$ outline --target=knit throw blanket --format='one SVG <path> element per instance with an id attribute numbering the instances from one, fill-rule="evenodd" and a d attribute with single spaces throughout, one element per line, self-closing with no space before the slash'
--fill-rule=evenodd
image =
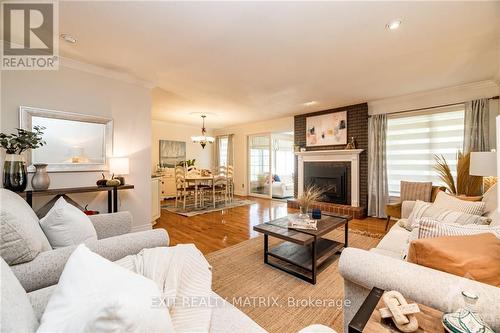
<path id="1" fill-rule="evenodd" d="M 185 244 L 172 247 L 160 247 L 149 249 L 144 249 L 136 255 L 130 255 L 118 261 L 121 266 L 140 274 L 154 281 L 163 293 L 164 298 L 158 301 L 159 305 L 168 307 L 174 328 L 176 333 L 185 332 L 209 332 L 210 323 L 212 311 L 210 305 L 212 275 L 210 266 L 200 251 L 192 244 Z"/>

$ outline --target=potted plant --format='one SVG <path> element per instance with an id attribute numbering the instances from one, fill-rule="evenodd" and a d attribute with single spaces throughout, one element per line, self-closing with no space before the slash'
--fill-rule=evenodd
<path id="1" fill-rule="evenodd" d="M 44 127 L 38 126 L 34 126 L 33 131 L 30 131 L 17 128 L 17 134 L 10 134 L 0 133 L 0 146 L 6 150 L 6 155 L 3 172 L 3 187 L 12 191 L 21 192 L 25 190 L 27 185 L 27 172 L 26 163 L 22 154 L 24 152 L 30 149 L 35 149 L 45 145 L 45 141 L 42 138 Z"/>

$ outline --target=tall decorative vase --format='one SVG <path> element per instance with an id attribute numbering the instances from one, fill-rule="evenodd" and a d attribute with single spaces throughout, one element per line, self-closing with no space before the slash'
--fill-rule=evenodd
<path id="1" fill-rule="evenodd" d="M 47 164 L 34 164 L 35 169 L 36 169 L 35 173 L 32 178 L 31 183 L 33 189 L 36 190 L 47 190 L 50 184 L 50 180 L 49 176 L 47 172 Z"/>
<path id="2" fill-rule="evenodd" d="M 3 176 L 3 187 L 7 189 L 11 190 L 15 192 L 21 192 L 25 190 L 27 185 L 27 172 L 26 163 L 23 156 L 18 154 L 6 154 L 6 158 L 4 163 Z"/>

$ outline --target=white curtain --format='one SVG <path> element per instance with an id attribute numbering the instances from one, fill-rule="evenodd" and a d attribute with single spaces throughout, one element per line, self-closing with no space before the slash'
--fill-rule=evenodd
<path id="1" fill-rule="evenodd" d="M 216 136 L 215 140 L 214 155 L 214 163 L 215 167 L 221 166 L 222 163 L 226 166 L 233 165 L 234 161 L 234 155 L 233 142 L 234 134 L 230 134 L 228 135 Z M 222 160 L 223 161 L 221 164 L 221 156 L 223 157 Z"/>
<path id="2" fill-rule="evenodd" d="M 481 99 L 470 101 L 465 104 L 464 136 L 464 145 L 463 149 L 465 153 L 472 152 L 490 151 L 489 136 L 489 99 L 485 98 L 486 99 Z"/>
<path id="3" fill-rule="evenodd" d="M 386 150 L 387 118 L 385 114 L 370 116 L 368 124 L 368 140 L 369 144 L 368 151 L 368 215 L 371 216 L 382 218 L 386 217 L 385 210 L 385 206 L 387 201 L 388 195 L 387 161 Z"/>

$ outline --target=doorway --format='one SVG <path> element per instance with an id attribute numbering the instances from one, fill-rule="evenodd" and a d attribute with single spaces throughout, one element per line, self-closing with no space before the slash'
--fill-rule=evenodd
<path id="1" fill-rule="evenodd" d="M 258 197 L 284 199 L 293 197 L 294 193 L 294 186 L 293 182 L 294 170 L 294 162 L 295 158 L 293 150 L 293 132 L 285 132 L 283 133 L 269 133 L 250 135 L 248 137 L 248 181 L 249 195 Z"/>

